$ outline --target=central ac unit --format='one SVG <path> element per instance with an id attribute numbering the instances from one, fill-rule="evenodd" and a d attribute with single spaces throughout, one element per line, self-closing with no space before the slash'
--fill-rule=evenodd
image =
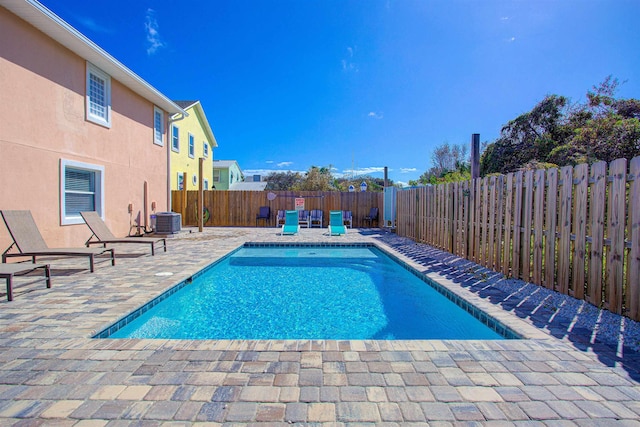
<path id="1" fill-rule="evenodd" d="M 156 214 L 156 233 L 171 234 L 179 232 L 181 229 L 181 214 L 172 212 L 160 212 Z"/>

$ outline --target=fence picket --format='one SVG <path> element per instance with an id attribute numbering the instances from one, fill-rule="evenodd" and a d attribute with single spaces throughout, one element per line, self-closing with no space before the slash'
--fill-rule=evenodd
<path id="1" fill-rule="evenodd" d="M 610 164 L 609 173 L 613 179 L 610 184 L 608 205 L 609 209 L 607 213 L 608 223 L 608 237 L 611 243 L 607 255 L 607 301 L 609 310 L 615 313 L 622 314 L 623 286 L 624 277 L 623 273 L 624 247 L 624 236 L 626 212 L 626 175 L 627 163 L 626 159 L 617 159 Z"/>
<path id="2" fill-rule="evenodd" d="M 587 282 L 589 301 L 592 305 L 600 306 L 602 302 L 604 242 L 604 219 L 605 205 L 606 183 L 606 162 L 598 162 L 591 165 L 590 172 L 590 180 L 592 180 L 589 207 L 589 217 L 591 240 L 589 254 L 589 278 Z"/>
<path id="3" fill-rule="evenodd" d="M 574 297 L 580 299 L 584 299 L 585 289 L 585 267 L 586 229 L 587 219 L 586 212 L 587 208 L 588 174 L 588 164 L 582 164 L 576 166 L 574 170 L 575 174 L 575 184 L 574 188 L 575 196 L 575 200 L 573 204 L 573 217 L 572 221 L 573 227 L 573 233 L 575 236 L 573 254 L 572 283 L 572 289 Z"/>
<path id="4" fill-rule="evenodd" d="M 497 177 L 496 192 L 497 199 L 496 214 L 496 246 L 495 271 L 501 271 L 502 267 L 502 253 L 503 237 L 504 215 L 504 176 Z"/>
<path id="5" fill-rule="evenodd" d="M 504 239 L 502 259 L 502 272 L 505 276 L 509 276 L 511 273 L 510 269 L 511 263 L 511 255 L 512 251 L 511 249 L 512 241 L 511 237 L 513 233 L 511 226 L 513 215 L 513 173 L 509 173 L 506 177 L 505 205 L 504 214 Z"/>
<path id="6" fill-rule="evenodd" d="M 521 228 L 522 210 L 523 175 L 522 171 L 515 172 L 515 193 L 514 210 L 513 233 L 513 237 L 512 268 L 512 277 L 517 278 L 521 278 L 521 242 L 522 232 Z"/>
<path id="7" fill-rule="evenodd" d="M 488 231 L 487 254 L 487 260 L 486 265 L 493 270 L 494 266 L 495 238 L 495 217 L 496 177 L 492 176 L 488 182 L 488 202 L 485 202 L 485 205 L 488 205 Z"/>
<path id="8" fill-rule="evenodd" d="M 480 231 L 480 258 L 484 266 L 488 267 L 489 265 L 488 259 L 489 247 L 487 240 L 488 223 L 487 220 L 489 213 L 489 178 L 482 178 L 482 218 L 480 221 L 480 227 L 482 227 Z"/>
<path id="9" fill-rule="evenodd" d="M 535 193 L 534 198 L 533 246 L 533 269 L 532 280 L 534 284 L 542 285 L 543 269 L 543 244 L 544 222 L 544 207 L 545 185 L 545 169 L 540 169 L 535 171 L 534 186 Z"/>
<path id="10" fill-rule="evenodd" d="M 481 193 L 482 179 L 477 179 L 474 181 L 475 187 L 475 208 L 474 206 L 475 214 L 474 255 L 474 261 L 479 264 L 482 262 L 480 242 L 481 224 L 480 226 L 481 217 L 481 213 L 482 197 Z"/>
<path id="11" fill-rule="evenodd" d="M 546 205 L 547 209 L 546 218 L 545 258 L 544 264 L 545 270 L 545 287 L 551 289 L 555 289 L 556 273 L 556 242 L 557 220 L 558 177 L 558 171 L 555 167 L 547 171 L 547 179 L 548 183 Z"/>
<path id="12" fill-rule="evenodd" d="M 636 157 L 630 161 L 630 174 L 635 180 L 630 184 L 629 209 L 629 236 L 631 243 L 631 248 L 629 252 L 627 269 L 628 275 L 627 281 L 626 298 L 627 315 L 632 319 L 640 321 L 640 157 Z"/>
<path id="13" fill-rule="evenodd" d="M 562 184 L 560 191 L 560 207 L 558 224 L 559 226 L 560 238 L 558 244 L 558 277 L 557 281 L 558 285 L 558 291 L 563 294 L 569 294 L 570 260 L 571 224 L 571 207 L 573 184 L 573 168 L 569 166 L 561 168 L 560 173 Z"/>
<path id="14" fill-rule="evenodd" d="M 522 212 L 523 221 L 522 222 L 523 229 L 522 238 L 522 279 L 528 283 L 531 279 L 531 249 L 532 227 L 532 215 L 533 193 L 533 182 L 534 170 L 527 170 L 525 173 L 525 191 Z"/>

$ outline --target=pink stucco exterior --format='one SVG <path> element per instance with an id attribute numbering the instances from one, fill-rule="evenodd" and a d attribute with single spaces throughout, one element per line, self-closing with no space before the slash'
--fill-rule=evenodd
<path id="1" fill-rule="evenodd" d="M 85 93 L 87 61 L 64 47 L 4 8 L 0 7 L 0 73 L 0 209 L 27 209 L 31 211 L 39 228 L 48 244 L 53 247 L 81 246 L 91 234 L 85 224 L 62 225 L 60 201 L 60 159 L 82 162 L 104 167 L 104 213 L 106 223 L 117 237 L 129 234 L 131 224 L 139 218 L 144 224 L 144 184 L 146 180 L 148 191 L 148 213 L 151 214 L 151 203 L 155 202 L 157 211 L 167 211 L 167 153 L 166 134 L 164 146 L 154 145 L 154 104 L 131 90 L 113 78 L 111 79 L 112 119 L 110 129 L 85 120 Z M 0 220 L 0 253 L 11 244 L 11 238 Z M 128 213 L 129 203 L 133 205 L 133 214 Z M 167 117 L 165 113 L 164 121 L 166 130 Z"/>

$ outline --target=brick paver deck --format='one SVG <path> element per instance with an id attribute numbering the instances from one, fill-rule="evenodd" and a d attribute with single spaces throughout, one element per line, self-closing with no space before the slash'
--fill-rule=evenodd
<path id="1" fill-rule="evenodd" d="M 239 424 L 268 423 L 274 425 L 418 424 L 423 425 L 640 425 L 640 363 L 635 353 L 594 342 L 592 331 L 572 328 L 571 323 L 556 319 L 548 307 L 529 307 L 487 286 L 476 270 L 456 271 L 434 257 L 435 250 L 379 230 L 351 230 L 347 236 L 328 237 L 319 229 L 303 229 L 299 236 L 279 236 L 273 228 L 219 228 L 180 234 L 168 240 L 168 251 L 152 257 L 142 249 L 117 246 L 117 266 L 98 261 L 95 274 L 87 272 L 82 259 L 51 260 L 54 287 L 46 289 L 40 276 L 18 277 L 14 283 L 14 302 L 0 301 L 0 425 L 113 426 L 136 424 L 144 425 Z M 527 339 L 496 341 L 295 341 L 137 340 L 91 339 L 90 336 L 247 241 L 259 242 L 322 241 L 375 242 L 519 332 Z"/>

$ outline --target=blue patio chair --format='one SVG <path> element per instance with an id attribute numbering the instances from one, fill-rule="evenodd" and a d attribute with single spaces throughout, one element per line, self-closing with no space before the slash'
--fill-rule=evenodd
<path id="1" fill-rule="evenodd" d="M 379 209 L 376 207 L 371 207 L 369 215 L 365 216 L 363 221 L 369 223 L 369 227 L 372 227 L 372 224 L 374 220 L 377 224 L 378 223 Z"/>
<path id="2" fill-rule="evenodd" d="M 298 213 L 298 221 L 300 226 L 306 226 L 308 229 L 310 225 L 309 215 L 309 211 L 307 210 L 299 210 Z"/>
<path id="3" fill-rule="evenodd" d="M 322 228 L 323 224 L 323 211 L 318 209 L 315 209 L 310 211 L 310 227 L 318 227 Z"/>
<path id="4" fill-rule="evenodd" d="M 344 225 L 348 225 L 349 228 L 352 228 L 352 212 L 349 210 L 345 210 L 347 211 L 342 211 L 342 217 L 343 223 Z"/>
<path id="5" fill-rule="evenodd" d="M 283 210 L 279 210 L 277 211 L 276 222 L 276 227 L 280 227 L 280 226 L 284 225 L 285 221 L 285 211 Z"/>
<path id="6" fill-rule="evenodd" d="M 343 222 L 343 215 L 341 211 L 330 211 L 330 219 L 328 229 L 330 235 L 343 235 L 347 233 L 347 230 Z"/>
<path id="7" fill-rule="evenodd" d="M 264 220 L 266 226 L 270 219 L 270 207 L 268 206 L 262 206 L 259 208 L 259 212 L 256 216 L 256 228 L 258 225 L 258 221 L 260 220 Z"/>
<path id="8" fill-rule="evenodd" d="M 300 231 L 300 226 L 298 220 L 298 212 L 294 210 L 295 211 L 286 211 L 285 222 L 283 226 L 281 231 L 281 235 L 288 234 L 296 234 Z"/>

